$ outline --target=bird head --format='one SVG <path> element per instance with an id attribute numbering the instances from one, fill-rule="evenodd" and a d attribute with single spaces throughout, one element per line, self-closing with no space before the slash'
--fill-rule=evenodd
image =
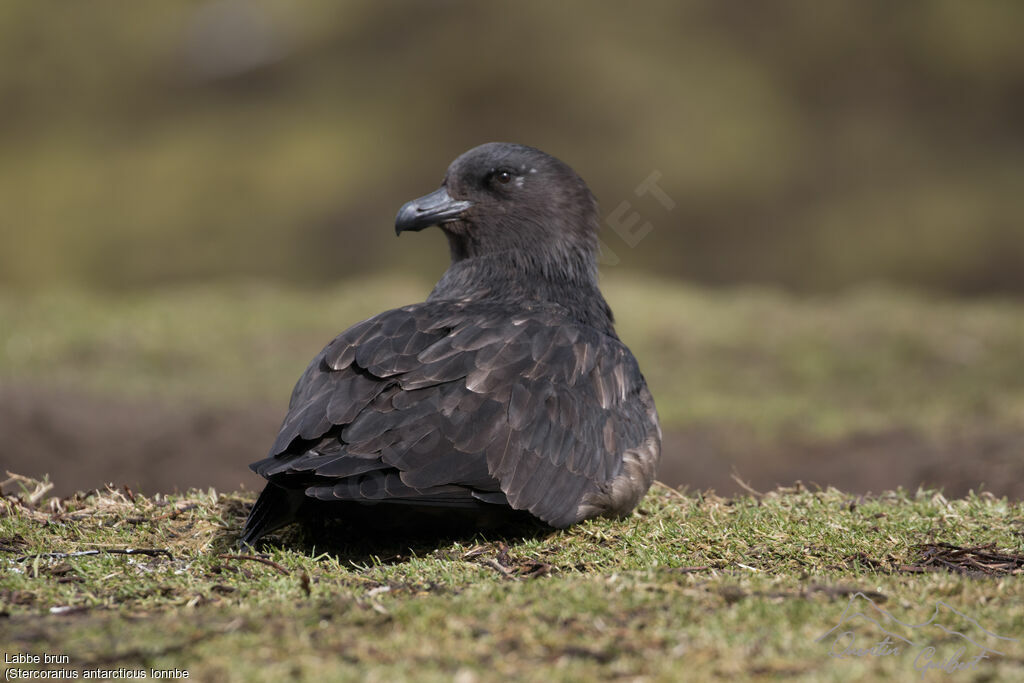
<path id="1" fill-rule="evenodd" d="M 596 253 L 598 220 L 596 202 L 583 180 L 565 163 L 537 149 L 512 143 L 487 143 L 467 151 L 452 162 L 439 189 L 403 205 L 396 216 L 396 234 L 437 225 L 448 235 L 454 259 L 459 259 L 512 250 L 531 254 L 546 250 L 562 252 L 569 250 L 592 257 Z"/>

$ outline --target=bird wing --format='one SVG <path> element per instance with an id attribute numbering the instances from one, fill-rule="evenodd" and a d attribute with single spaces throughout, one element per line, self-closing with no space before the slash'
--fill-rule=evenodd
<path id="1" fill-rule="evenodd" d="M 339 335 L 311 362 L 293 390 L 288 413 L 268 457 L 252 465 L 256 472 L 285 487 L 304 486 L 306 495 L 317 499 L 404 502 L 455 506 L 507 501 L 513 508 L 526 510 L 554 526 L 565 527 L 579 519 L 582 500 L 606 488 L 623 470 L 623 451 L 639 447 L 652 433 L 652 402 L 634 358 L 619 340 L 571 321 L 562 307 L 547 305 L 510 307 L 491 303 L 433 301 L 388 311 L 358 324 Z"/>

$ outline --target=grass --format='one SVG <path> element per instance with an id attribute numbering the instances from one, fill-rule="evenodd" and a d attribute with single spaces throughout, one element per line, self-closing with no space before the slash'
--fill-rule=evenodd
<path id="1" fill-rule="evenodd" d="M 815 299 L 756 289 L 712 291 L 655 279 L 641 279 L 611 269 L 601 284 L 616 313 L 620 335 L 632 347 L 649 381 L 666 428 L 708 424 L 755 431 L 762 441 L 784 434 L 834 439 L 857 433 L 909 429 L 936 438 L 972 430 L 1011 431 L 1024 429 L 1024 307 L 1019 301 L 946 301 L 893 289 L 875 288 Z M 339 331 L 382 310 L 424 299 L 430 283 L 391 276 L 347 282 L 317 291 L 248 283 L 184 286 L 133 294 L 102 294 L 68 290 L 26 294 L 0 290 L 0 382 L 13 385 L 39 384 L 82 389 L 102 394 L 232 404 L 253 399 L 284 404 L 294 382 L 312 356 Z"/>
<path id="2" fill-rule="evenodd" d="M 329 540 L 293 528 L 263 549 L 260 559 L 240 558 L 234 544 L 249 498 L 210 491 L 147 498 L 111 488 L 61 500 L 45 498 L 44 483 L 10 479 L 0 509 L 0 650 L 67 655 L 66 669 L 180 669 L 201 680 L 547 680 L 725 678 L 744 680 L 789 676 L 800 680 L 909 679 L 919 649 L 885 657 L 830 657 L 831 639 L 814 641 L 837 624 L 850 599 L 860 591 L 905 623 L 924 622 L 940 601 L 977 622 L 973 624 L 946 609 L 941 622 L 1000 652 L 965 675 L 981 680 L 1011 680 L 1024 674 L 1023 642 L 995 641 L 979 629 L 1017 639 L 1024 635 L 1024 505 L 984 495 L 952 501 L 930 491 L 898 491 L 856 500 L 836 490 L 789 489 L 731 499 L 655 487 L 630 519 L 590 521 L 566 531 L 370 545 L 355 538 Z M 948 658 L 960 642 L 939 630 L 904 628 L 901 632 Z M 871 647 L 883 635 L 867 622 L 852 627 L 859 646 Z M 38 554 L 101 550 L 94 555 L 46 557 Z M 129 548 L 161 552 L 153 555 L 102 552 Z"/>
<path id="3" fill-rule="evenodd" d="M 914 660 L 925 646 L 937 648 L 932 661 L 948 661 L 961 642 L 936 626 L 910 630 L 885 617 L 882 626 L 919 644 L 897 655 L 830 657 L 831 642 L 814 640 L 836 626 L 850 601 L 874 614 L 862 593 L 903 623 L 924 623 L 939 604 L 942 624 L 1003 653 L 953 678 L 1008 681 L 1024 674 L 1024 647 L 985 634 L 1024 638 L 1024 504 L 981 494 L 951 501 L 932 491 L 897 491 L 859 499 L 835 490 L 784 489 L 729 499 L 656 487 L 629 520 L 588 522 L 567 530 L 370 544 L 359 536 L 288 531 L 262 550 L 259 559 L 240 558 L 234 544 L 251 496 L 210 490 L 148 497 L 113 488 L 59 500 L 46 497 L 46 484 L 15 478 L 4 484 L 0 512 L 0 649 L 6 654 L 58 654 L 76 669 L 179 669 L 201 680 L 484 680 L 695 679 L 902 680 L 919 675 Z M 708 291 L 658 280 L 638 280 L 613 269 L 602 283 L 627 341 L 649 379 L 667 429 L 711 423 L 754 431 L 760 439 L 795 433 L 826 437 L 907 428 L 936 438 L 962 431 L 1024 429 L 1024 317 L 1020 302 L 940 300 L 879 287 L 824 298 L 799 298 L 763 290 Z M 0 383 L 12 387 L 39 385 L 103 395 L 213 404 L 284 401 L 307 360 L 339 330 L 383 309 L 422 299 L 429 284 L 383 277 L 315 291 L 240 283 L 179 287 L 134 294 L 102 294 L 68 290 L 21 294 L 0 290 Z M 851 628 L 858 647 L 870 648 L 885 635 L 864 621 Z M 942 671 L 926 671 L 926 681 L 947 677 Z"/>

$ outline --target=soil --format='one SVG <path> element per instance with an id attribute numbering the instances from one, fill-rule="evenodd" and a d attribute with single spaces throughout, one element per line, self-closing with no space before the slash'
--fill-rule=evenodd
<path id="1" fill-rule="evenodd" d="M 176 403 L 106 398 L 68 391 L 0 387 L 0 469 L 36 478 L 48 474 L 55 485 L 53 494 L 64 495 L 113 483 L 151 494 L 212 487 L 220 491 L 262 489 L 262 479 L 247 470 L 248 463 L 264 457 L 283 416 L 285 405 L 259 403 L 245 406 L 186 406 Z M 699 426 L 665 433 L 659 479 L 672 486 L 730 495 L 743 491 L 733 474 L 757 491 L 801 481 L 807 485 L 834 486 L 852 494 L 876 493 L 902 486 L 913 491 L 920 485 L 942 489 L 947 496 L 962 496 L 972 489 L 1024 499 L 1024 433 L 961 433 L 939 441 L 908 430 L 859 435 L 829 442 L 787 437 L 766 442 L 733 427 Z"/>

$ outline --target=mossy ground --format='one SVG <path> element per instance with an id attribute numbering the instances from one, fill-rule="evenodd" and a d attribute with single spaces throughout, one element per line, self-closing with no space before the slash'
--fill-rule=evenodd
<path id="1" fill-rule="evenodd" d="M 888 656 L 832 657 L 834 637 L 815 640 L 837 625 L 848 603 L 867 606 L 866 597 L 905 623 L 923 623 L 943 602 L 942 626 L 967 634 L 980 646 L 1002 653 L 954 675 L 955 680 L 1013 680 L 1024 674 L 1024 642 L 993 637 L 1024 638 L 1024 506 L 984 494 L 954 501 L 930 491 L 896 492 L 859 500 L 835 490 L 788 489 L 730 499 L 655 487 L 629 519 L 589 521 L 567 531 L 533 530 L 513 535 L 375 543 L 364 539 L 315 536 L 298 528 L 285 532 L 253 555 L 234 546 L 250 497 L 209 491 L 149 498 L 111 488 L 65 499 L 47 499 L 38 481 L 6 481 L 0 520 L 2 554 L 0 640 L 4 653 L 66 654 L 70 662 L 49 668 L 180 669 L 201 680 L 532 680 L 770 678 L 782 675 L 803 680 L 908 679 L 917 675 L 921 647 L 937 647 L 933 662 L 949 660 L 962 641 L 935 627 L 909 629 L 886 623 L 921 646 Z M 875 625 L 863 622 L 850 626 L 859 647 L 869 648 L 884 637 Z M 970 643 L 960 660 L 969 662 L 979 650 Z M 933 669 L 924 680 L 940 680 L 948 674 Z M 46 556 L 93 550 L 98 554 Z"/>

